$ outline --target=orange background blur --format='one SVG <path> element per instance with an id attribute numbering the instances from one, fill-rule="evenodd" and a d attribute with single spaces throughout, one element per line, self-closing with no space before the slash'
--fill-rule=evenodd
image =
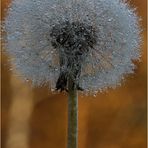
<path id="1" fill-rule="evenodd" d="M 137 63 L 137 69 L 135 70 L 135 74 L 128 76 L 125 83 L 120 87 L 114 90 L 110 90 L 107 92 L 98 94 L 97 97 L 85 97 L 79 96 L 79 125 L 78 129 L 79 133 L 79 138 L 78 142 L 79 148 L 146 148 L 146 119 L 147 105 L 146 98 L 147 84 L 146 86 L 147 78 L 147 74 L 146 65 L 147 61 L 146 57 L 146 33 L 147 29 L 146 22 L 146 0 L 131 0 L 130 3 L 138 8 L 138 14 L 143 18 L 142 25 L 144 30 L 143 32 L 142 59 L 140 63 Z M 64 94 L 51 94 L 48 90 L 48 88 L 32 88 L 30 84 L 23 82 L 21 78 L 17 77 L 10 69 L 10 66 L 8 62 L 9 59 L 6 55 L 2 54 L 2 148 L 66 148 L 67 136 L 67 96 Z M 2 20 L 5 16 L 4 9 L 8 7 L 9 0 L 2 0 Z"/>

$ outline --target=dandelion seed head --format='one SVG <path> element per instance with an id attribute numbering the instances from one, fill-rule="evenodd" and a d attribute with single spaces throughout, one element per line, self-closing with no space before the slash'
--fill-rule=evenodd
<path id="1" fill-rule="evenodd" d="M 4 29 L 7 35 L 6 41 L 5 45 L 8 53 L 13 56 L 12 63 L 18 71 L 20 71 L 21 75 L 32 81 L 33 84 L 40 86 L 44 84 L 49 84 L 51 90 L 56 88 L 57 81 L 62 71 L 66 75 L 72 75 L 79 87 L 83 88 L 85 92 L 96 92 L 101 91 L 109 87 L 115 87 L 119 85 L 126 74 L 133 73 L 135 66 L 132 60 L 138 60 L 140 57 L 140 52 L 141 36 L 140 38 L 141 29 L 139 26 L 139 18 L 136 13 L 134 8 L 131 8 L 125 1 L 117 0 L 41 0 L 13 0 L 13 1 L 9 8 L 7 16 L 4 23 Z"/>

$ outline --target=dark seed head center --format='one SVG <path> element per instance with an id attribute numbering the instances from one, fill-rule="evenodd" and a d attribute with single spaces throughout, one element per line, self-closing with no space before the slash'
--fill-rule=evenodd
<path id="1" fill-rule="evenodd" d="M 62 47 L 64 49 L 65 53 L 69 55 L 72 54 L 76 54 L 81 55 L 88 52 L 90 48 L 92 48 L 96 42 L 96 37 L 95 30 L 92 26 L 88 26 L 88 25 L 83 23 L 77 22 L 69 23 L 71 22 L 65 22 L 58 25 L 56 25 L 53 27 L 50 35 L 52 39 L 52 44 L 54 48 L 58 48 L 60 49 Z"/>
<path id="2" fill-rule="evenodd" d="M 56 89 L 59 90 L 64 91 L 62 90 L 67 90 L 68 86 L 68 79 L 71 78 L 74 84 L 78 90 L 83 90 L 79 85 L 77 81 L 79 79 L 81 72 L 82 62 L 85 57 L 85 55 L 87 56 L 89 52 L 89 50 L 91 50 L 96 43 L 96 34 L 95 29 L 87 24 L 78 22 L 71 22 L 73 23 L 68 22 L 64 22 L 59 25 L 56 25 L 52 28 L 50 36 L 52 40 L 51 39 L 52 45 L 53 47 L 59 50 L 59 54 L 60 70 L 60 74 L 56 84 Z"/>

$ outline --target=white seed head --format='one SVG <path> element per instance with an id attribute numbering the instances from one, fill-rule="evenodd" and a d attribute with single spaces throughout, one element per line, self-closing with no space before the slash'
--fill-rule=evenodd
<path id="1" fill-rule="evenodd" d="M 8 13 L 4 23 L 4 29 L 7 35 L 6 42 L 6 48 L 8 53 L 15 58 L 11 61 L 25 78 L 32 80 L 33 84 L 38 85 L 46 84 L 48 83 L 51 89 L 56 88 L 56 84 L 61 72 L 65 72 L 65 74 L 73 76 L 77 84 L 87 92 L 90 91 L 94 91 L 94 92 L 105 89 L 109 87 L 114 87 L 119 85 L 125 74 L 133 73 L 135 67 L 133 60 L 139 59 L 140 55 L 140 50 L 141 36 L 140 38 L 141 29 L 139 26 L 139 18 L 136 14 L 133 8 L 131 8 L 125 1 L 117 0 L 13 0 L 12 4 L 10 5 Z"/>

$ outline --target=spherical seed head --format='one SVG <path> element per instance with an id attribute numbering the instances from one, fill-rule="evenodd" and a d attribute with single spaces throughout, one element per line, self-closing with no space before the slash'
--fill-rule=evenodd
<path id="1" fill-rule="evenodd" d="M 5 30 L 7 34 L 6 46 L 8 53 L 15 58 L 11 61 L 25 78 L 29 78 L 36 85 L 41 85 L 49 82 L 50 88 L 55 88 L 58 79 L 61 73 L 67 69 L 70 71 L 78 85 L 86 91 L 96 91 L 110 87 L 114 87 L 120 84 L 121 81 L 125 74 L 132 73 L 135 67 L 132 61 L 139 59 L 140 55 L 140 49 L 139 51 L 141 41 L 140 34 L 141 30 L 139 26 L 139 19 L 134 11 L 125 1 L 117 0 L 81 0 L 77 1 L 69 0 L 14 0 L 10 6 L 5 22 Z M 77 67 L 74 69 L 70 67 Z M 71 60 L 70 64 L 67 63 Z M 76 71 L 80 69 L 80 72 Z"/>

